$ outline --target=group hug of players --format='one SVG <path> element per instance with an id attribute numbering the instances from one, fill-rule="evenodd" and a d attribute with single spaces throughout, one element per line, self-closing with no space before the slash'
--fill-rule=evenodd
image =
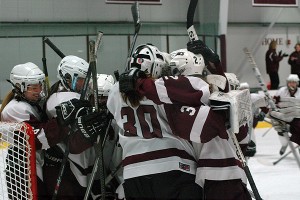
<path id="1" fill-rule="evenodd" d="M 52 85 L 49 95 L 45 95 L 45 74 L 32 62 L 17 65 L 11 70 L 10 79 L 13 89 L 3 101 L 1 109 L 1 121 L 10 122 L 26 122 L 32 126 L 36 133 L 38 199 L 51 199 L 56 189 L 58 199 L 83 200 L 85 195 L 95 161 L 98 155 L 94 146 L 99 140 L 104 142 L 103 149 L 105 176 L 113 175 L 113 179 L 106 183 L 105 194 L 101 193 L 99 175 L 93 183 L 89 199 L 152 199 L 221 199 L 250 200 L 251 196 L 247 188 L 247 178 L 241 156 L 237 152 L 237 146 L 230 135 L 234 134 L 244 155 L 252 157 L 255 153 L 252 130 L 258 119 L 262 120 L 261 110 L 269 114 L 279 131 L 288 124 L 291 141 L 300 144 L 298 113 L 299 107 L 297 83 L 292 97 L 277 98 L 279 110 L 269 112 L 267 101 L 264 96 L 252 96 L 248 89 L 239 88 L 239 82 L 234 74 L 224 72 L 218 55 L 199 40 L 187 43 L 187 47 L 170 53 L 162 52 L 153 44 L 143 44 L 138 46 L 129 60 L 127 69 L 116 82 L 113 76 L 105 74 L 97 74 L 98 97 L 100 109 L 95 112 L 93 95 L 89 92 L 83 97 L 84 84 L 89 66 L 85 60 L 76 56 L 68 55 L 61 60 L 57 69 L 58 81 Z M 14 174 L 17 163 L 8 162 L 6 173 L 10 199 L 14 199 L 13 190 L 17 188 L 14 181 L 8 178 Z M 63 175 L 59 177 L 62 163 L 66 151 L 69 151 Z M 290 82 L 299 82 L 294 79 Z"/>

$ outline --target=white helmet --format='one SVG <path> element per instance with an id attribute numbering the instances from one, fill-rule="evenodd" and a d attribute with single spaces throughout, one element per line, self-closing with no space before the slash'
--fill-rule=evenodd
<path id="1" fill-rule="evenodd" d="M 42 84 L 44 85 L 45 78 L 45 74 L 40 70 L 38 66 L 31 62 L 27 62 L 27 63 L 16 65 L 12 70 L 10 74 L 10 80 L 13 84 L 14 86 L 19 88 L 21 93 L 22 93 L 27 90 L 27 86 L 29 85 L 36 84 Z"/>
<path id="2" fill-rule="evenodd" d="M 297 74 L 290 74 L 286 80 L 288 81 L 286 82 L 297 82 L 297 86 L 299 83 L 299 78 Z"/>
<path id="3" fill-rule="evenodd" d="M 235 90 L 239 88 L 240 83 L 237 77 L 234 73 L 225 73 L 225 75 L 228 81 L 230 86 L 230 90 Z"/>
<path id="4" fill-rule="evenodd" d="M 112 75 L 102 74 L 97 74 L 97 79 L 98 93 L 99 95 L 108 96 L 109 93 L 111 89 L 115 82 L 113 77 Z"/>
<path id="5" fill-rule="evenodd" d="M 135 49 L 135 50 L 132 56 L 129 64 L 130 68 L 135 67 L 149 74 L 154 78 L 158 78 L 161 74 L 162 69 L 166 64 L 164 57 L 157 47 L 156 47 L 151 44 L 144 44 L 139 46 Z"/>
<path id="6" fill-rule="evenodd" d="M 195 54 L 191 52 L 186 49 L 182 49 L 171 53 L 172 59 L 170 62 L 171 71 L 173 75 L 202 75 L 203 70 L 205 67 L 205 65 L 203 57 L 201 54 Z"/>
<path id="7" fill-rule="evenodd" d="M 239 90 L 250 89 L 250 87 L 248 83 L 246 82 L 242 82 L 241 84 L 240 82 Z"/>
<path id="8" fill-rule="evenodd" d="M 76 56 L 70 55 L 65 57 L 64 57 L 59 64 L 57 70 L 58 74 L 57 76 L 65 88 L 69 90 L 75 91 L 76 87 L 77 79 L 78 77 L 85 78 L 86 78 L 87 73 L 89 66 L 89 64 L 83 59 Z M 71 89 L 69 86 L 67 80 L 70 80 L 71 82 Z"/>

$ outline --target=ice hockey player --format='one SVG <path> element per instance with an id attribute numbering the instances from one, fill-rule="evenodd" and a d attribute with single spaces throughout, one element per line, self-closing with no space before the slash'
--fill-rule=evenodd
<path id="1" fill-rule="evenodd" d="M 10 122 L 26 122 L 34 128 L 35 132 L 36 156 L 36 165 L 38 192 L 38 199 L 47 199 L 49 198 L 46 192 L 44 182 L 43 184 L 44 179 L 42 171 L 43 159 L 44 156 L 42 151 L 49 148 L 57 143 L 68 134 L 68 129 L 59 126 L 59 125 L 55 119 L 47 120 L 46 114 L 42 109 L 42 101 L 45 96 L 44 84 L 45 79 L 45 75 L 38 66 L 31 62 L 25 63 L 14 66 L 10 74 L 10 82 L 13 87 L 12 91 L 7 95 L 2 104 L 1 111 L 1 121 Z M 18 160 L 22 157 L 21 155 L 12 155 L 9 148 L 7 159 L 8 163 L 6 171 L 7 175 L 7 184 L 9 195 L 17 194 L 13 192 L 24 186 L 25 182 L 21 181 L 25 179 L 21 173 L 16 170 L 17 168 L 21 169 L 22 166 L 18 166 L 17 162 L 10 162 L 16 159 L 15 156 L 18 156 Z M 21 182 L 12 181 L 19 179 Z M 10 196 L 10 199 L 18 198 Z M 28 169 L 26 167 L 23 172 Z"/>
<path id="2" fill-rule="evenodd" d="M 114 119 L 112 119 L 111 125 L 109 129 L 101 130 L 106 132 L 100 134 L 101 140 L 104 144 L 103 151 L 105 170 L 106 177 L 113 173 L 114 175 L 109 183 L 107 183 L 106 190 L 106 199 L 124 199 L 124 192 L 122 184 L 124 183 L 123 176 L 123 169 L 120 165 L 122 161 L 122 149 L 119 143 L 119 129 Z M 107 111 L 107 107 L 106 105 L 108 96 L 115 82 L 115 81 L 112 75 L 102 74 L 97 74 L 97 78 L 98 96 L 99 109 Z M 93 197 L 96 197 L 101 198 L 100 194 L 94 195 L 98 188 L 98 194 L 99 190 L 100 181 L 95 179 L 93 186 Z M 94 101 L 93 93 L 90 97 L 90 103 Z"/>
<path id="3" fill-rule="evenodd" d="M 107 106 L 109 110 L 113 115 L 118 125 L 121 129 L 119 141 L 123 149 L 123 167 L 125 198 L 130 199 L 201 199 L 202 195 L 201 187 L 195 183 L 196 161 L 193 147 L 189 142 L 174 135 L 171 130 L 170 126 L 163 115 L 159 114 L 164 110 L 164 105 L 159 105 L 130 89 L 134 83 L 131 78 L 135 77 L 135 72 L 140 72 L 144 78 L 157 79 L 161 74 L 162 67 L 166 64 L 163 56 L 157 47 L 150 44 L 143 44 L 136 48 L 131 58 L 130 65 L 131 69 L 120 76 L 120 80 L 126 78 L 125 84 L 120 85 L 117 82 L 113 87 L 108 99 Z M 208 85 L 206 89 L 208 92 Z"/>
<path id="4" fill-rule="evenodd" d="M 276 104 L 279 109 L 278 111 L 271 111 L 269 116 L 273 117 L 272 123 L 275 129 L 278 133 L 280 141 L 282 146 L 280 150 L 280 155 L 284 154 L 285 151 L 288 145 L 288 140 L 284 137 L 283 132 L 287 131 L 291 133 L 290 141 L 300 144 L 300 134 L 299 130 L 300 124 L 299 120 L 300 116 L 298 105 L 300 101 L 300 91 L 298 87 L 299 81 L 298 75 L 294 74 L 290 74 L 286 80 L 287 84 L 286 86 L 280 88 L 274 96 L 275 101 L 276 99 Z M 287 127 L 290 130 L 286 130 Z M 288 124 L 288 126 L 285 125 Z"/>
<path id="5" fill-rule="evenodd" d="M 82 200 L 84 196 L 87 185 L 88 178 L 94 164 L 96 154 L 93 145 L 102 128 L 106 127 L 107 123 L 107 112 L 102 112 L 96 113 L 90 111 L 92 107 L 88 100 L 79 100 L 82 91 L 88 88 L 83 88 L 89 65 L 86 61 L 76 56 L 68 55 L 61 60 L 57 69 L 57 76 L 59 80 L 52 86 L 50 96 L 47 101 L 46 105 L 46 109 L 49 119 L 56 118 L 63 127 L 71 127 L 69 137 L 55 146 L 48 149 L 45 153 L 44 177 L 47 184 L 48 193 L 53 194 L 53 192 L 59 188 L 58 192 L 57 199 L 65 199 L 65 198 Z M 62 160 L 67 147 L 69 151 L 68 160 L 59 186 L 56 186 Z"/>

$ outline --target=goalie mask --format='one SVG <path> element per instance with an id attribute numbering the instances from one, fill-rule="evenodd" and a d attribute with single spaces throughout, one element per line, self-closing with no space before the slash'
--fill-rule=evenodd
<path id="1" fill-rule="evenodd" d="M 157 47 L 156 47 L 151 44 L 144 44 L 146 45 L 141 45 L 137 47 L 132 56 L 129 64 L 130 68 L 135 67 L 149 74 L 154 78 L 157 78 L 161 76 L 162 69 L 166 64 L 164 57 Z"/>
<path id="2" fill-rule="evenodd" d="M 296 91 L 299 84 L 299 78 L 297 74 L 290 74 L 287 79 L 287 86 L 290 92 L 294 92 Z"/>
<path id="3" fill-rule="evenodd" d="M 38 66 L 31 62 L 27 62 L 29 63 L 20 64 L 15 66 L 12 70 L 10 74 L 10 82 L 13 86 L 14 90 L 13 90 L 16 95 L 17 99 L 19 97 L 26 100 L 30 102 L 36 102 L 40 100 L 41 100 L 41 98 L 45 97 L 45 83 L 44 85 L 45 79 L 45 74 L 40 70 Z M 25 93 L 27 91 L 31 94 L 31 98 L 28 98 Z"/>
<path id="4" fill-rule="evenodd" d="M 225 73 L 225 75 L 229 83 L 230 89 L 231 90 L 235 90 L 239 89 L 240 83 L 237 77 L 234 73 Z"/>
<path id="5" fill-rule="evenodd" d="M 170 62 L 171 71 L 173 75 L 202 75 L 205 65 L 203 57 L 201 54 L 195 54 L 191 52 L 186 49 L 182 49 L 171 53 L 172 59 Z"/>
<path id="6" fill-rule="evenodd" d="M 89 64 L 84 60 L 76 56 L 70 55 L 65 57 L 64 57 L 59 64 L 57 70 L 58 74 L 57 76 L 63 85 L 68 91 L 79 92 L 81 91 L 81 88 L 78 88 L 77 83 L 80 80 L 82 80 L 86 78 L 87 73 L 89 66 Z"/>

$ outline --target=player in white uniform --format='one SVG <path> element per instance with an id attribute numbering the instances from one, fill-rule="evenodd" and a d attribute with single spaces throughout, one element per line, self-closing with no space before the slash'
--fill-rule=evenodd
<path id="1" fill-rule="evenodd" d="M 45 193 L 45 189 L 43 183 L 43 179 L 42 166 L 44 161 L 42 150 L 46 149 L 54 145 L 67 135 L 68 131 L 58 125 L 57 120 L 48 120 L 45 118 L 45 114 L 41 108 L 41 99 L 45 92 L 43 89 L 44 85 L 45 75 L 34 63 L 29 62 L 17 65 L 12 69 L 10 76 L 10 82 L 13 86 L 13 91 L 4 99 L 1 109 L 1 121 L 12 122 L 25 122 L 31 125 L 34 129 L 36 134 L 35 142 L 37 151 L 36 154 L 37 160 L 36 164 L 38 181 L 38 199 L 47 199 L 48 195 Z M 14 168 L 7 169 L 7 173 L 13 173 L 9 176 L 15 175 L 16 176 L 22 176 L 14 173 L 18 173 L 10 170 Z M 15 184 L 8 181 L 7 184 Z M 15 187 L 22 187 L 19 185 L 15 185 Z M 15 155 L 11 155 L 13 159 Z M 14 163 L 10 163 L 9 166 Z"/>
<path id="2" fill-rule="evenodd" d="M 46 106 L 47 114 L 50 119 L 56 118 L 60 123 L 64 127 L 72 126 L 72 134 L 68 137 L 64 138 L 64 141 L 49 149 L 45 153 L 45 164 L 43 169 L 45 174 L 45 178 L 47 185 L 48 193 L 53 194 L 54 189 L 55 189 L 61 164 L 66 148 L 70 151 L 64 173 L 61 178 L 61 182 L 59 187 L 57 199 L 83 199 L 87 185 L 88 177 L 92 170 L 96 156 L 93 144 L 99 133 L 98 125 L 100 120 L 98 115 L 90 111 L 92 106 L 88 100 L 79 100 L 87 73 L 89 65 L 86 61 L 76 56 L 69 55 L 63 58 L 59 64 L 57 69 L 59 81 L 52 86 L 50 96 L 47 101 Z M 90 132 L 88 131 L 88 127 L 92 127 Z M 73 131 L 75 125 L 77 131 Z"/>
<path id="3" fill-rule="evenodd" d="M 155 103 L 160 104 L 165 103 L 164 108 L 168 122 L 174 134 L 195 143 L 195 149 L 198 159 L 198 165 L 196 178 L 196 182 L 204 188 L 204 195 L 206 199 L 251 199 L 245 186 L 247 181 L 246 176 L 237 157 L 235 148 L 232 143 L 228 140 L 228 135 L 226 131 L 226 115 L 220 111 L 214 111 L 210 108 L 208 99 L 210 94 L 208 89 L 209 85 L 199 78 L 190 76 L 179 76 L 177 77 L 163 77 L 155 81 L 148 79 L 138 79 L 136 87 L 140 95 L 152 99 Z M 201 55 L 194 55 L 193 53 L 185 51 L 179 51 L 170 64 L 175 66 L 171 71 L 179 72 L 183 75 L 195 75 L 201 77 L 204 66 L 204 62 Z M 238 140 L 243 141 L 247 135 L 247 131 L 241 131 L 238 135 Z M 217 66 L 216 71 L 222 74 L 221 69 Z M 229 88 L 224 85 L 223 89 Z"/>
<path id="4" fill-rule="evenodd" d="M 107 106 L 121 130 L 119 137 L 119 141 L 123 149 L 123 159 L 122 163 L 124 168 L 123 174 L 124 178 L 125 199 L 201 199 L 201 188 L 194 182 L 196 169 L 196 160 L 193 147 L 188 141 L 180 138 L 172 133 L 171 129 L 164 113 L 164 106 L 155 104 L 153 101 L 139 95 L 134 91 L 126 91 L 127 85 L 120 86 L 118 82 L 113 86 L 108 98 Z M 140 69 L 144 72 L 145 76 L 156 78 L 160 76 L 162 67 L 165 63 L 163 56 L 159 50 L 153 45 L 148 44 L 138 46 L 133 54 L 130 63 L 131 67 L 136 67 Z M 129 80 L 128 84 L 133 83 Z"/>
<path id="5" fill-rule="evenodd" d="M 106 192 L 106 198 L 111 198 L 117 196 L 119 200 L 124 198 L 124 192 L 122 187 L 123 179 L 123 169 L 119 165 L 122 161 L 122 149 L 119 143 L 119 129 L 117 125 L 115 120 L 112 119 L 111 125 L 106 134 L 101 134 L 102 140 L 104 143 L 103 153 L 105 170 L 106 177 L 112 173 L 114 174 L 111 180 L 107 185 Z M 99 109 L 107 111 L 106 102 L 107 104 L 107 99 L 111 89 L 115 83 L 114 79 L 112 75 L 102 74 L 97 74 L 98 98 L 99 104 Z M 99 190 L 100 182 L 98 179 L 94 181 L 93 188 L 94 191 Z M 92 94 L 89 98 L 92 103 L 95 100 Z"/>
<path id="6" fill-rule="evenodd" d="M 300 90 L 298 86 L 299 82 L 299 77 L 295 74 L 290 74 L 287 79 L 287 85 L 280 88 L 274 96 L 274 98 L 279 109 L 279 112 L 271 112 L 270 115 L 276 119 L 280 119 L 282 121 L 287 122 L 290 126 L 290 130 L 286 130 L 292 134 L 290 140 L 300 145 L 300 135 L 299 130 L 300 124 L 299 120 L 300 116 L 297 105 L 297 100 L 300 101 Z M 279 153 L 283 155 L 288 145 L 287 139 L 283 135 L 283 128 L 282 123 L 278 123 L 278 121 L 274 120 L 272 122 L 274 127 L 278 133 L 280 141 L 282 146 Z"/>

